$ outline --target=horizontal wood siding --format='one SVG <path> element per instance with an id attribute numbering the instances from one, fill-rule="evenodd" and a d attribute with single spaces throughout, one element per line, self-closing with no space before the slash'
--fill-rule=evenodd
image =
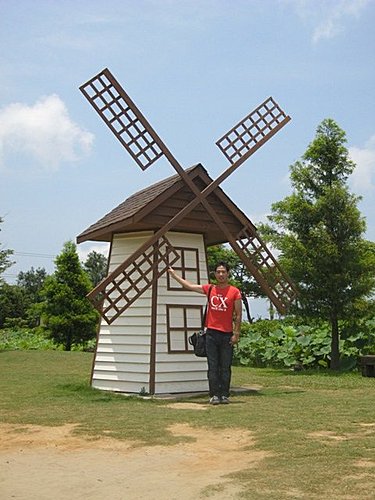
<path id="1" fill-rule="evenodd" d="M 207 381 L 201 380 L 190 380 L 189 378 L 185 378 L 182 382 L 172 381 L 159 381 L 157 385 L 158 389 L 158 394 L 176 394 L 185 393 L 204 392 L 208 392 L 208 385 Z"/>
<path id="2" fill-rule="evenodd" d="M 205 296 L 184 290 L 167 290 L 167 278 L 165 274 L 158 281 L 158 304 L 156 348 L 155 394 L 204 391 L 208 390 L 207 377 L 207 363 L 205 358 L 196 358 L 193 353 L 168 353 L 167 324 L 166 312 L 167 304 L 182 305 L 205 305 Z M 199 257 L 199 272 L 202 284 L 208 281 L 204 243 L 202 235 L 172 232 L 168 232 L 167 237 L 173 246 L 187 248 L 197 248 Z"/>
<path id="3" fill-rule="evenodd" d="M 128 308 L 125 314 L 121 316 L 110 325 L 103 321 L 99 332 L 97 349 L 95 357 L 92 382 L 93 387 L 106 390 L 130 393 L 149 392 L 150 335 L 151 317 L 151 290 L 149 289 L 133 304 Z M 153 234 L 151 232 L 114 235 L 111 250 L 109 272 L 113 270 L 129 256 Z"/>
<path id="4" fill-rule="evenodd" d="M 129 393 L 149 392 L 151 332 L 151 287 L 111 325 L 102 322 L 99 334 L 93 372 L 92 385 L 98 389 Z M 167 275 L 165 274 L 158 280 L 158 289 L 155 376 L 155 394 L 207 391 L 207 359 L 196 358 L 193 353 L 168 353 L 167 323 L 166 310 L 168 305 L 186 305 L 205 306 L 205 296 L 183 290 L 167 290 Z M 115 235 L 111 249 L 109 273 L 137 249 L 140 245 L 150 237 L 151 231 L 124 235 Z M 171 232 L 166 235 L 175 247 L 198 249 L 198 265 L 201 282 L 207 282 L 207 267 L 203 235 Z"/>
<path id="5" fill-rule="evenodd" d="M 126 384 L 126 391 L 119 388 L 125 383 L 118 380 L 113 381 L 106 378 L 102 380 L 99 378 L 97 378 L 95 387 L 94 385 L 92 386 L 101 390 L 131 394 L 135 393 L 136 394 L 140 393 L 139 386 L 139 382 L 131 382 L 127 377 Z M 147 390 L 147 386 L 145 385 L 143 390 Z"/>

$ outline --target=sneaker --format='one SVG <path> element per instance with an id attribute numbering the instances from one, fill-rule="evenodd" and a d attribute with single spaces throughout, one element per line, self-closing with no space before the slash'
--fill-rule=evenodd
<path id="1" fill-rule="evenodd" d="M 230 402 L 229 398 L 225 396 L 222 396 L 220 400 L 220 403 L 223 404 L 229 404 Z"/>
<path id="2" fill-rule="evenodd" d="M 210 398 L 209 403 L 213 405 L 217 405 L 220 404 L 220 398 L 218 396 L 214 396 Z"/>

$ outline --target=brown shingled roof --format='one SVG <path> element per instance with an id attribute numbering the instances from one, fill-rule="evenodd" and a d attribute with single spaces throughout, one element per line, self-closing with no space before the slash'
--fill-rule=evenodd
<path id="1" fill-rule="evenodd" d="M 120 233 L 147 230 L 156 230 L 161 227 L 194 197 L 179 175 L 174 175 L 133 194 L 110 212 L 82 232 L 77 238 L 78 243 L 90 240 L 111 241 L 113 233 Z M 208 244 L 220 243 L 226 240 L 203 208 L 199 205 L 174 229 L 178 231 L 197 232 L 205 234 Z M 214 204 L 216 210 L 222 212 L 235 232 L 245 220 L 249 222 L 245 215 L 236 207 L 220 188 L 216 188 L 215 194 L 209 194 L 210 203 Z M 201 190 L 212 181 L 212 180 L 202 165 L 199 164 L 185 170 Z"/>

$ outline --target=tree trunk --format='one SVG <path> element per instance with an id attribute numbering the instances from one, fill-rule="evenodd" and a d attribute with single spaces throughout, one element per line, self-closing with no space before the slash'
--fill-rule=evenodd
<path id="1" fill-rule="evenodd" d="M 330 370 L 339 370 L 340 366 L 339 340 L 339 334 L 338 321 L 337 314 L 333 313 L 330 320 L 331 324 L 331 355 Z"/>
<path id="2" fill-rule="evenodd" d="M 244 292 L 241 292 L 241 295 L 244 306 L 246 311 L 248 322 L 251 323 L 253 322 L 251 315 L 250 308 L 247 298 Z"/>
<path id="3" fill-rule="evenodd" d="M 275 310 L 272 302 L 270 300 L 269 302 L 269 318 L 270 320 L 274 320 L 275 312 Z"/>
<path id="4" fill-rule="evenodd" d="M 65 343 L 65 351 L 71 351 L 72 343 L 72 332 L 68 330 Z"/>

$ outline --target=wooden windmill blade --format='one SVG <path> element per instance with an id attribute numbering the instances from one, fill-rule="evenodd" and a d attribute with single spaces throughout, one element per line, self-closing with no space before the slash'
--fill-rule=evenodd
<path id="1" fill-rule="evenodd" d="M 284 112 L 271 96 L 262 103 L 220 138 L 215 143 L 231 164 L 237 167 L 250 157 L 259 148 L 289 122 L 291 118 Z"/>
<path id="2" fill-rule="evenodd" d="M 125 148 L 142 170 L 146 169 L 164 155 L 162 148 L 163 144 L 160 138 L 135 104 L 109 70 L 110 69 L 106 68 L 80 87 L 81 91 L 103 120 L 115 136 Z"/>
<path id="3" fill-rule="evenodd" d="M 179 260 L 180 256 L 165 236 L 159 234 L 157 238 L 152 238 L 151 246 L 148 241 L 113 271 L 92 290 L 87 296 L 94 306 L 100 313 L 107 323 L 110 324 L 117 318 L 147 290 L 152 284 L 155 275 L 158 278 L 164 274 L 169 267 Z"/>
<path id="4" fill-rule="evenodd" d="M 145 117 L 107 67 L 84 84 L 80 86 L 80 90 L 112 132 L 140 167 L 145 170 L 164 155 L 172 165 L 179 175 L 192 187 L 188 177 L 173 155 Z M 277 132 L 290 121 L 290 117 L 286 115 L 271 96 L 255 109 L 215 143 L 229 160 L 232 165 L 227 169 L 214 181 L 203 190 L 200 197 L 201 200 L 206 197 L 213 191 L 246 160 L 270 139 Z"/>
<path id="5" fill-rule="evenodd" d="M 297 296 L 297 291 L 293 283 L 278 263 L 253 226 L 246 223 L 242 229 L 236 236 L 235 242 L 232 238 L 229 242 L 234 250 L 240 257 L 249 271 L 255 278 L 262 289 L 270 299 L 280 313 L 285 313 Z M 273 98 L 269 97 L 261 104 L 219 139 L 216 144 L 231 164 L 233 169 L 237 168 L 278 131 L 290 121 L 290 117 L 283 111 Z M 241 251 L 237 252 L 239 246 Z"/>
<path id="6" fill-rule="evenodd" d="M 254 277 L 262 289 L 277 309 L 279 313 L 285 314 L 291 305 L 296 299 L 298 294 L 295 286 L 288 276 L 283 270 L 273 255 L 252 225 L 246 224 L 237 235 L 235 244 L 231 241 L 229 242 L 238 255 L 237 247 L 241 248 L 241 258 L 247 269 Z"/>
<path id="7" fill-rule="evenodd" d="M 281 301 L 279 295 L 270 289 L 261 271 L 236 241 L 206 199 L 211 192 L 252 154 L 291 119 L 285 115 L 271 98 L 258 107 L 243 120 L 248 128 L 242 133 L 243 123 L 239 124 L 218 141 L 220 147 L 231 162 L 231 166 L 201 192 L 190 178 L 134 103 L 107 68 L 84 84 L 80 89 L 108 126 L 140 167 L 144 170 L 164 155 L 186 184 L 194 194 L 195 198 L 158 231 L 139 249 L 105 278 L 88 296 L 109 324 L 113 321 L 146 290 L 151 286 L 153 270 L 158 269 L 157 277 L 161 276 L 169 266 L 178 260 L 178 255 L 165 236 L 166 232 L 172 228 L 198 204 L 202 204 L 229 241 L 232 247 L 244 262 L 280 312 L 284 312 L 287 305 L 285 300 Z M 232 152 L 236 147 L 241 152 L 237 154 Z M 284 284 L 281 291 L 285 291 Z"/>
<path id="8" fill-rule="evenodd" d="M 96 111 L 141 169 L 145 170 L 163 156 L 166 156 L 179 173 L 183 170 L 145 117 L 109 70 L 107 67 L 79 88 Z M 109 325 L 152 285 L 152 279 L 155 269 L 158 269 L 157 278 L 165 273 L 168 267 L 174 264 L 180 257 L 165 236 L 167 229 L 160 230 L 143 245 L 136 252 L 117 267 L 88 294 L 88 298 L 99 311 Z"/>
<path id="9" fill-rule="evenodd" d="M 163 156 L 167 158 L 173 167 L 191 188 L 195 189 L 196 194 L 200 194 L 177 161 L 136 105 L 109 70 L 106 68 L 80 87 L 81 91 L 103 120 L 139 166 L 144 170 Z M 158 269 L 158 277 L 165 273 L 168 267 L 172 265 L 178 260 L 179 256 L 165 236 L 166 232 L 171 228 L 199 203 L 200 199 L 195 199 L 165 226 L 154 235 L 131 256 L 118 266 L 87 295 L 89 299 L 109 324 L 119 316 L 143 293 L 151 286 L 154 270 Z"/>

